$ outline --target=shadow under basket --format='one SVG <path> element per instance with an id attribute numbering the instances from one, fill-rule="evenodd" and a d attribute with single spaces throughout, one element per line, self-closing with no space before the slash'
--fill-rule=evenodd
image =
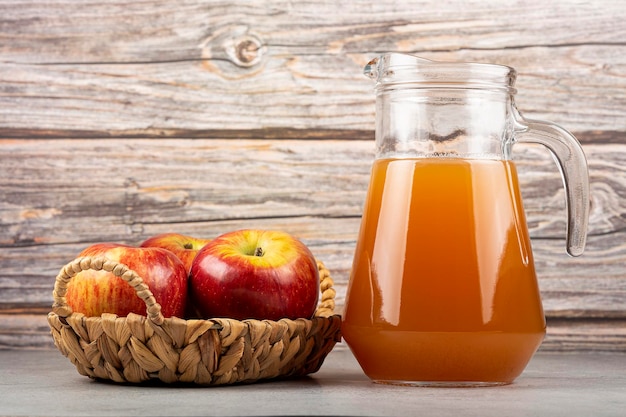
<path id="1" fill-rule="evenodd" d="M 318 262 L 321 297 L 316 313 L 312 319 L 283 319 L 276 321 L 265 320 L 197 319 L 164 318 L 159 305 L 141 278 L 125 265 L 100 257 L 81 257 L 65 265 L 56 277 L 53 310 L 47 315 L 55 345 L 76 367 L 79 373 L 92 378 L 134 384 L 157 380 L 168 384 L 179 383 L 211 386 L 254 382 L 267 379 L 297 377 L 315 373 L 321 366 L 326 356 L 341 339 L 341 317 L 334 314 L 335 296 L 332 278 L 322 262 Z M 68 283 L 75 275 L 84 270 L 106 270 L 128 282 L 146 304 L 147 316 L 132 314 L 122 318 L 110 313 L 95 318 L 72 312 L 65 298 Z"/>

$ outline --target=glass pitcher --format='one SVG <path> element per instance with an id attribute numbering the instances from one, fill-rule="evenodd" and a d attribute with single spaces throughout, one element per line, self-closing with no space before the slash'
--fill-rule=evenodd
<path id="1" fill-rule="evenodd" d="M 373 60 L 365 67 L 365 73 L 376 81 L 376 151 L 347 293 L 342 330 L 345 340 L 365 372 L 374 382 L 434 386 L 506 385 L 519 376 L 543 340 L 546 327 L 515 165 L 511 159 L 511 146 L 517 142 L 535 142 L 547 146 L 554 155 L 564 179 L 568 215 L 566 244 L 569 255 L 579 256 L 584 250 L 589 208 L 588 174 L 585 156 L 575 136 L 553 124 L 523 119 L 514 104 L 515 69 L 502 65 L 436 62 L 393 52 Z"/>

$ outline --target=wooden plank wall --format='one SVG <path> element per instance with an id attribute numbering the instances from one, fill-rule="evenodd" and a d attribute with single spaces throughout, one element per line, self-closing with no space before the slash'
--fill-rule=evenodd
<path id="1" fill-rule="evenodd" d="M 371 82 L 361 74 L 364 63 L 384 51 L 411 52 L 430 59 L 490 62 L 515 66 L 519 73 L 516 103 L 525 116 L 558 122 L 579 136 L 589 160 L 593 200 L 587 252 L 582 258 L 567 258 L 564 248 L 565 208 L 561 179 L 547 151 L 539 147 L 516 145 L 515 151 L 549 328 L 544 350 L 626 350 L 626 3 L 617 0 L 437 1 L 350 0 L 345 2 L 260 0 L 229 2 L 205 0 L 117 2 L 112 0 L 36 1 L 0 0 L 0 348 L 51 348 L 45 316 L 50 307 L 53 281 L 58 269 L 87 245 L 104 240 L 136 244 L 152 234 L 171 231 L 209 237 L 241 227 L 280 228 L 301 237 L 330 268 L 336 280 L 341 311 L 373 153 L 374 96 Z"/>

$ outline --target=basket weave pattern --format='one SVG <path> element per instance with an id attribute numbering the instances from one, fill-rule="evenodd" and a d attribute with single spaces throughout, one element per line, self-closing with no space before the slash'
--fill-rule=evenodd
<path id="1" fill-rule="evenodd" d="M 252 382 L 270 378 L 301 376 L 316 372 L 327 355 L 341 338 L 340 331 L 341 317 L 333 314 L 335 293 L 331 276 L 323 264 L 319 261 L 321 299 L 313 319 L 252 320 L 214 319 L 205 320 L 197 319 L 163 318 L 159 305 L 142 279 L 125 265 L 99 257 L 81 257 L 61 268 L 55 282 L 53 311 L 48 314 L 48 320 L 56 347 L 74 364 L 80 374 L 93 378 L 125 383 L 139 383 L 153 380 L 168 383 L 189 383 L 203 385 L 220 385 Z M 120 318 L 112 313 L 92 318 L 72 311 L 65 298 L 68 283 L 77 273 L 88 269 L 109 271 L 129 283 L 146 305 L 147 316 L 131 314 Z"/>

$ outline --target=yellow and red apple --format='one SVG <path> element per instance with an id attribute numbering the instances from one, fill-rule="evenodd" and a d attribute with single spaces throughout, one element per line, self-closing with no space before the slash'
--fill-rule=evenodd
<path id="1" fill-rule="evenodd" d="M 238 230 L 221 235 L 204 246 L 197 254 L 192 264 L 189 284 L 192 302 L 203 318 L 226 317 L 241 320 L 250 318 L 276 320 L 283 318 L 311 318 L 315 311 L 319 296 L 319 275 L 315 258 L 306 245 L 296 238 L 284 232 L 264 230 Z"/>
<path id="2" fill-rule="evenodd" d="M 99 243 L 91 246 L 82 251 L 79 256 L 102 256 L 111 260 L 120 262 L 136 272 L 144 281 L 161 307 L 164 317 L 183 317 L 187 303 L 188 285 L 188 275 L 185 267 L 181 260 L 169 251 L 161 248 L 144 248 L 114 243 Z M 103 313 L 111 313 L 126 317 L 130 312 L 146 316 L 146 305 L 137 295 L 132 287 L 122 279 L 109 272 L 88 270 L 80 272 L 69 282 L 66 297 L 68 305 L 75 311 L 90 316 L 99 316 Z"/>
<path id="3" fill-rule="evenodd" d="M 198 251 L 208 243 L 210 239 L 199 238 L 177 233 L 165 233 L 153 236 L 144 241 L 140 246 L 143 247 L 157 247 L 169 250 L 177 256 L 182 261 L 186 268 L 188 274 L 191 268 L 191 265 Z"/>

